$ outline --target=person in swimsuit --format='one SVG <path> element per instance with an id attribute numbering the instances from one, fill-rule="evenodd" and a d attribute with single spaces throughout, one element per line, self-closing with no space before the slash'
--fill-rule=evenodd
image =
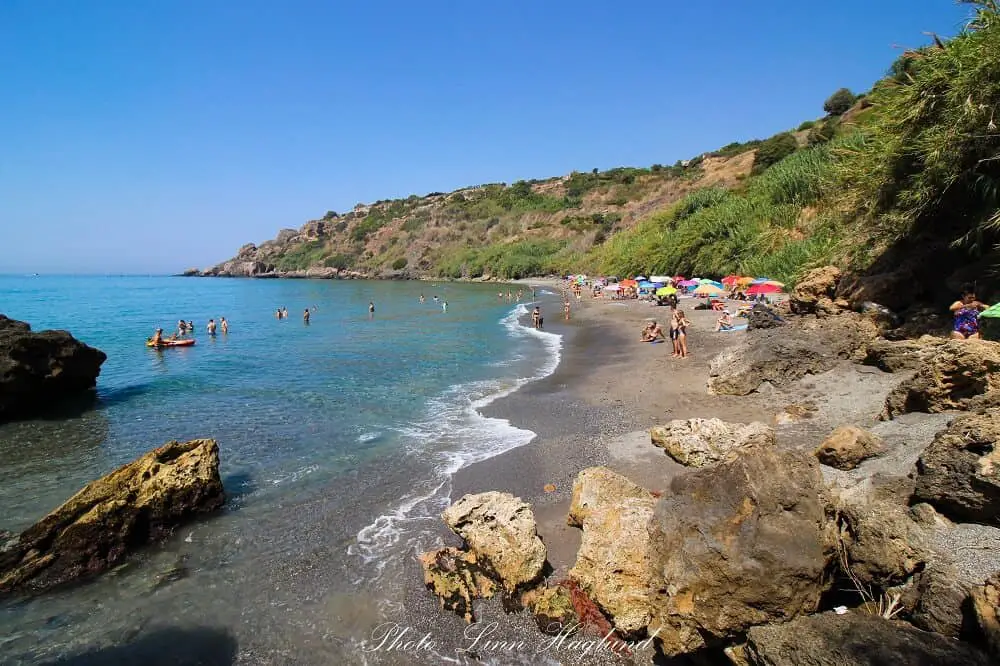
<path id="1" fill-rule="evenodd" d="M 671 304 L 670 335 L 673 349 L 671 356 L 676 357 L 680 356 L 679 327 L 679 323 L 677 315 L 677 309 L 675 304 Z"/>
<path id="2" fill-rule="evenodd" d="M 442 312 L 445 313 L 447 312 L 447 308 L 448 306 L 447 301 L 443 301 L 442 304 Z"/>
<path id="3" fill-rule="evenodd" d="M 279 307 L 276 311 L 276 318 L 280 320 L 282 319 L 282 312 L 280 308 Z"/>
<path id="4" fill-rule="evenodd" d="M 979 322 L 979 313 L 988 307 L 976 299 L 973 285 L 967 285 L 963 288 L 961 299 L 951 305 L 950 309 L 954 316 L 954 327 L 950 337 L 956 339 L 980 339 Z"/>
<path id="5" fill-rule="evenodd" d="M 207 325 L 207 331 L 210 336 L 216 336 L 216 324 L 214 319 L 210 319 Z"/>
<path id="6" fill-rule="evenodd" d="M 642 342 L 653 342 L 659 339 L 666 339 L 662 328 L 655 320 L 651 320 L 642 331 Z"/>
<path id="7" fill-rule="evenodd" d="M 163 338 L 162 334 L 163 332 L 162 328 L 156 328 L 154 335 L 151 339 L 152 344 L 155 346 L 160 346 L 163 342 Z"/>
<path id="8" fill-rule="evenodd" d="M 423 294 L 420 294 L 419 301 L 421 303 L 425 303 L 425 298 Z"/>
<path id="9" fill-rule="evenodd" d="M 227 321 L 225 317 L 220 317 L 220 322 L 221 332 L 224 334 L 228 334 L 229 327 Z"/>
<path id="10" fill-rule="evenodd" d="M 722 315 L 717 321 L 717 325 L 715 329 L 716 332 L 727 330 L 731 330 L 733 327 L 733 320 L 732 315 L 727 308 Z"/>
<path id="11" fill-rule="evenodd" d="M 564 313 L 566 321 L 570 321 L 571 309 L 570 301 L 566 300 L 564 303 Z"/>
<path id="12" fill-rule="evenodd" d="M 536 306 L 532 312 L 532 321 L 534 329 L 540 329 L 542 320 L 540 308 Z"/>
<path id="13" fill-rule="evenodd" d="M 676 309 L 677 329 L 677 340 L 680 358 L 686 358 L 688 354 L 688 351 L 686 339 L 686 333 L 687 329 L 690 324 L 682 309 Z"/>
<path id="14" fill-rule="evenodd" d="M 305 324 L 309 324 L 310 320 L 310 311 L 307 307 L 304 311 L 303 316 L 303 321 Z"/>

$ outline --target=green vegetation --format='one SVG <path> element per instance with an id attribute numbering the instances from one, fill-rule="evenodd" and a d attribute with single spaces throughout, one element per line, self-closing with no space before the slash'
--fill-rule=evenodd
<path id="1" fill-rule="evenodd" d="M 798 144 L 794 136 L 790 133 L 785 132 L 774 136 L 761 143 L 757 150 L 753 168 L 753 173 L 760 173 L 769 167 L 779 162 L 793 153 L 798 149 Z"/>
<path id="2" fill-rule="evenodd" d="M 481 249 L 467 249 L 448 257 L 438 268 L 438 276 L 454 278 L 471 278 L 489 275 L 506 279 L 517 279 L 548 272 L 552 259 L 563 247 L 562 243 L 549 240 L 527 240 L 509 244 L 488 246 Z"/>
<path id="3" fill-rule="evenodd" d="M 408 261 L 404 256 L 393 261 L 392 266 L 393 270 L 400 270 L 406 267 L 408 263 Z"/>
<path id="4" fill-rule="evenodd" d="M 856 100 L 856 96 L 847 88 L 841 88 L 831 95 L 824 104 L 823 108 L 830 116 L 839 116 L 849 110 Z"/>

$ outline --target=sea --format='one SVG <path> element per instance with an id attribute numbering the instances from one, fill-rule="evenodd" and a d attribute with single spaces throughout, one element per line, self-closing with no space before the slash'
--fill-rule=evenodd
<path id="1" fill-rule="evenodd" d="M 451 477 L 460 468 L 530 442 L 535 434 L 507 421 L 482 415 L 485 406 L 554 371 L 560 360 L 561 337 L 525 326 L 532 298 L 530 287 L 519 304 L 497 298 L 508 286 L 418 281 L 251 280 L 168 277 L 0 276 L 0 313 L 30 323 L 34 330 L 63 329 L 106 353 L 93 409 L 0 425 L 0 530 L 18 533 L 93 480 L 171 439 L 216 438 L 228 504 L 221 513 L 181 528 L 166 543 L 146 549 L 123 565 L 91 581 L 34 597 L 0 601 L 0 663 L 129 663 L 127 647 L 150 637 L 155 650 L 192 649 L 176 663 L 220 663 L 232 652 L 244 663 L 300 663 L 297 655 L 308 654 L 310 663 L 361 663 L 356 646 L 375 623 L 403 607 L 401 579 L 418 553 L 441 544 L 440 512 L 450 503 Z M 194 347 L 152 350 L 143 344 L 158 326 L 171 333 L 180 319 L 194 321 Z M 207 335 L 207 321 L 227 318 L 229 334 Z M 287 320 L 274 316 L 279 307 L 289 310 Z"/>

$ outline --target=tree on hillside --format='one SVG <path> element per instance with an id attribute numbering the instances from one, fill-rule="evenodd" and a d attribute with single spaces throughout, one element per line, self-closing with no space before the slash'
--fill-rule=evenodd
<path id="1" fill-rule="evenodd" d="M 327 211 L 323 218 L 323 220 L 330 220 L 335 219 L 339 217 L 338 213 L 334 211 Z"/>
<path id="2" fill-rule="evenodd" d="M 856 96 L 848 88 L 841 88 L 831 95 L 824 104 L 824 111 L 833 116 L 839 116 L 846 112 L 853 105 L 856 100 Z"/>
<path id="3" fill-rule="evenodd" d="M 758 147 L 754 162 L 753 169 L 753 173 L 760 173 L 772 165 L 780 161 L 797 150 L 798 144 L 794 136 L 791 133 L 785 132 L 769 138 Z"/>

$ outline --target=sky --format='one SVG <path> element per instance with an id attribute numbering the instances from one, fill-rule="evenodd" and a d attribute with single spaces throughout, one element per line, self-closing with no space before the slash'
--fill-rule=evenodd
<path id="1" fill-rule="evenodd" d="M 479 1 L 177 0 L 150 3 L 131 0 L 0 0 L 0 273 L 171 273 L 228 260 L 244 242 L 261 242 L 333 210 L 344 213 L 359 202 L 452 190 L 466 185 L 555 176 L 578 170 L 673 163 L 736 141 L 764 138 L 822 115 L 822 102 L 840 86 L 864 92 L 903 50 L 927 43 L 926 32 L 955 35 L 970 10 L 949 0 L 844 0 L 816 5 L 795 1 L 537 0 Z"/>

